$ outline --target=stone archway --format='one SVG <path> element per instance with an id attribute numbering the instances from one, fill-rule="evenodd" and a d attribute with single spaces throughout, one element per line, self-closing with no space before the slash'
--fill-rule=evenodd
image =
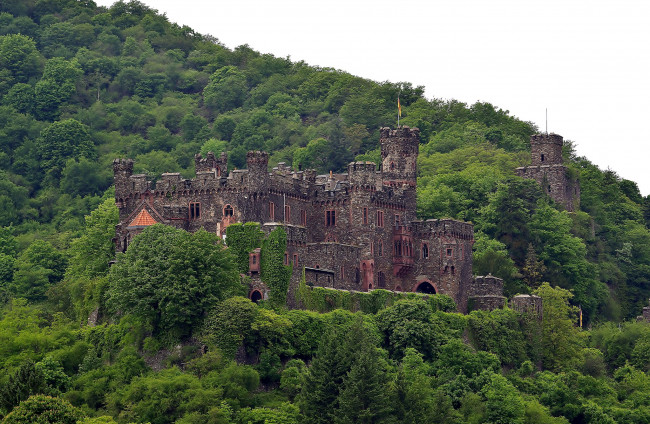
<path id="1" fill-rule="evenodd" d="M 256 289 L 251 292 L 249 296 L 251 301 L 255 303 L 258 303 L 261 299 L 262 301 L 263 297 L 262 293 L 258 290 Z"/>
<path id="2" fill-rule="evenodd" d="M 421 282 L 415 287 L 413 291 L 418 293 L 431 294 L 437 294 L 437 290 L 435 286 L 430 282 L 425 280 Z"/>

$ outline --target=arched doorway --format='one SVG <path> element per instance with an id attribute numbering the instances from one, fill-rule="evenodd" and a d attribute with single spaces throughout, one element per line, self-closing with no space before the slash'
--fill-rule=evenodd
<path id="1" fill-rule="evenodd" d="M 263 298 L 262 293 L 258 290 L 253 290 L 250 294 L 250 300 L 255 303 L 258 303 Z"/>
<path id="2" fill-rule="evenodd" d="M 414 291 L 418 293 L 431 294 L 436 294 L 437 292 L 435 288 L 431 283 L 427 281 L 423 281 L 418 285 Z"/>

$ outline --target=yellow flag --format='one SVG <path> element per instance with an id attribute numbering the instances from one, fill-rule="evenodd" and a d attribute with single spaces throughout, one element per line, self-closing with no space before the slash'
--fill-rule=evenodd
<path id="1" fill-rule="evenodd" d="M 401 117 L 401 106 L 400 101 L 398 96 L 397 104 L 398 108 L 398 116 Z"/>

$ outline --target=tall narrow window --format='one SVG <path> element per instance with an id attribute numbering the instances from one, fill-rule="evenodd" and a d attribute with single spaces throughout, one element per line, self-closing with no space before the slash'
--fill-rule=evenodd
<path id="1" fill-rule="evenodd" d="M 378 247 L 378 256 L 383 256 L 383 241 L 381 240 L 379 240 Z"/>
<path id="2" fill-rule="evenodd" d="M 383 211 L 379 211 L 378 209 L 377 214 L 377 219 L 376 221 L 377 227 L 382 227 L 384 226 L 384 222 Z"/>
<path id="3" fill-rule="evenodd" d="M 341 280 L 344 280 L 345 276 L 344 266 L 341 266 L 340 269 L 340 276 Z"/>
<path id="4" fill-rule="evenodd" d="M 289 255 L 286 251 L 284 254 L 284 259 L 283 264 L 286 265 L 284 266 L 289 265 Z"/>
<path id="5" fill-rule="evenodd" d="M 326 226 L 335 226 L 336 224 L 336 217 L 335 210 L 327 210 L 326 213 Z"/>
<path id="6" fill-rule="evenodd" d="M 196 220 L 200 219 L 201 214 L 200 207 L 200 203 L 196 202 L 191 202 L 189 205 L 189 216 L 190 220 Z"/>
<path id="7" fill-rule="evenodd" d="M 295 253 L 293 255 L 293 266 L 294 268 L 298 268 L 298 255 L 299 254 Z"/>
<path id="8" fill-rule="evenodd" d="M 269 218 L 271 222 L 274 222 L 275 220 L 275 206 L 273 202 L 269 202 Z"/>
<path id="9" fill-rule="evenodd" d="M 424 243 L 422 245 L 422 257 L 423 259 L 427 259 L 429 257 L 429 253 L 428 244 Z"/>
<path id="10" fill-rule="evenodd" d="M 289 224 L 291 215 L 290 211 L 290 207 L 289 205 L 285 205 L 284 210 L 284 222 Z"/>
<path id="11" fill-rule="evenodd" d="M 307 225 L 307 221 L 306 212 L 305 210 L 301 210 L 301 224 L 302 226 L 306 226 Z"/>
<path id="12" fill-rule="evenodd" d="M 545 158 L 544 154 L 541 154 L 541 162 L 544 162 Z"/>
<path id="13" fill-rule="evenodd" d="M 399 227 L 400 225 L 400 215 L 396 214 L 394 216 L 394 226 Z"/>
<path id="14" fill-rule="evenodd" d="M 368 224 L 368 209 L 369 208 L 365 207 L 363 209 L 363 224 L 366 225 Z"/>

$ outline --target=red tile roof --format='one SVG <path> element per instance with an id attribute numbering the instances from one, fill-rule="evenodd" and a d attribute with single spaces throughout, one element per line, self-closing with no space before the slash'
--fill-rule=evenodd
<path id="1" fill-rule="evenodd" d="M 141 227 L 153 225 L 157 223 L 157 222 L 150 214 L 146 209 L 142 209 L 132 222 L 130 223 L 128 227 Z"/>

